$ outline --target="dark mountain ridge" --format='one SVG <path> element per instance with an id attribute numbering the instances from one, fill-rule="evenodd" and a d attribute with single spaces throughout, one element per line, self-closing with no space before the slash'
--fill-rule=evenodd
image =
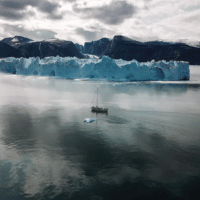
<path id="1" fill-rule="evenodd" d="M 171 61 L 169 60 L 186 61 L 194 65 L 200 65 L 200 48 L 188 45 L 184 43 L 174 43 L 158 41 L 141 42 L 119 35 L 113 37 L 113 39 L 103 38 L 99 40 L 85 43 L 84 46 L 68 41 L 56 39 L 52 39 L 40 41 L 32 41 L 31 39 L 18 36 L 11 38 L 6 38 L 2 40 L 0 48 L 0 57 L 11 57 L 9 56 L 17 57 L 38 57 L 43 58 L 49 56 L 55 56 L 68 57 L 66 56 L 81 58 L 88 58 L 83 54 L 89 54 L 96 55 L 100 57 L 106 55 L 114 59 L 121 59 L 129 61 L 134 59 L 140 62 L 144 62 L 153 60 L 153 59 L 157 61 L 162 60 Z M 14 47 L 3 45 L 3 42 L 11 45 Z M 12 48 L 15 47 L 15 50 Z"/>
<path id="2" fill-rule="evenodd" d="M 196 64 L 200 64 L 200 48 L 190 46 L 186 44 L 182 43 L 172 43 L 155 41 L 151 42 L 138 42 L 122 36 L 114 36 L 114 37 L 109 46 L 110 47 L 105 50 L 103 55 L 107 55 L 112 58 L 117 59 L 123 59 L 129 61 L 133 59 L 135 59 L 140 62 L 144 62 L 153 60 L 153 59 L 157 61 L 162 60 L 171 61 L 169 60 L 185 61 L 189 62 L 189 63 L 194 65 Z"/>
<path id="3" fill-rule="evenodd" d="M 1 43 L 7 45 L 1 45 L 0 47 L 1 55 L 0 53 L 1 57 L 27 57 L 25 58 L 32 57 L 38 57 L 42 58 L 50 56 L 53 56 L 68 57 L 86 58 L 75 46 L 73 42 L 69 41 L 62 40 L 56 39 L 52 39 L 40 41 L 34 41 L 28 38 L 23 37 L 19 36 L 14 36 L 16 37 L 4 38 Z M 5 54 L 4 50 L 4 46 L 6 49 L 7 54 Z M 12 49 L 15 48 L 15 51 Z M 12 48 L 8 48 L 8 46 L 10 47 Z"/>
<path id="4" fill-rule="evenodd" d="M 83 49 L 83 53 L 96 55 L 99 56 L 103 54 L 106 49 L 107 49 L 110 44 L 111 40 L 107 38 L 103 38 L 101 39 L 96 41 L 88 42 L 85 43 Z"/>
<path id="5" fill-rule="evenodd" d="M 0 58 L 15 57 L 17 58 L 24 57 L 23 53 L 22 52 L 18 50 L 13 47 L 12 47 L 7 44 L 0 41 Z"/>
<path id="6" fill-rule="evenodd" d="M 27 58 L 30 57 L 38 57 L 42 58 L 50 56 L 57 56 L 57 55 L 61 57 L 74 57 L 74 56 L 78 58 L 85 58 L 85 57 L 75 46 L 73 42 L 69 41 L 62 40 L 56 39 L 51 39 L 53 40 L 48 40 L 33 42 L 29 42 L 18 47 L 17 49 L 21 51 Z"/>
<path id="7" fill-rule="evenodd" d="M 76 48 L 81 52 L 84 53 L 84 46 L 77 43 L 75 43 Z"/>
<path id="8" fill-rule="evenodd" d="M 170 61 L 171 60 L 182 61 L 186 61 L 193 65 L 200 65 L 200 48 L 187 45 L 188 44 L 182 43 L 169 42 L 157 41 L 141 42 L 119 35 L 116 36 L 114 36 L 112 40 L 106 40 L 106 45 L 99 40 L 85 43 L 84 48 L 84 53 L 92 54 L 100 56 L 106 55 L 114 59 L 121 59 L 129 61 L 134 59 L 140 62 L 145 62 L 153 60 L 153 59 L 157 61 L 162 60 Z M 97 43 L 100 50 L 97 54 Z"/>

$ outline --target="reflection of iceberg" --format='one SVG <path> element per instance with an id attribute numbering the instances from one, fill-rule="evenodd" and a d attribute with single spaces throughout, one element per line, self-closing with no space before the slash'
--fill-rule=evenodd
<path id="1" fill-rule="evenodd" d="M 13 74 L 28 75 L 55 76 L 63 78 L 78 79 L 93 79 L 115 81 L 155 81 L 162 80 L 166 81 L 189 80 L 190 76 L 189 71 L 189 63 L 185 62 L 173 61 L 168 62 L 164 61 L 155 62 L 154 60 L 150 62 L 144 63 L 140 63 L 135 60 L 129 61 L 120 60 L 115 60 L 105 56 L 101 59 L 94 58 L 86 59 L 82 59 L 66 57 L 64 58 L 58 56 L 56 57 L 47 57 L 43 59 L 38 58 L 8 58 L 0 60 L 0 71 Z"/>
<path id="2" fill-rule="evenodd" d="M 92 122 L 97 120 L 97 118 L 85 118 L 84 120 L 84 124 L 85 122 L 88 123 L 92 123 Z"/>

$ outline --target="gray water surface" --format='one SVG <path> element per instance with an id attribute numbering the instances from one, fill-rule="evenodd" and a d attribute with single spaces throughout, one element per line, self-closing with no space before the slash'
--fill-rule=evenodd
<path id="1" fill-rule="evenodd" d="M 42 77 L 30 77 L 0 74 L 0 199 L 106 199 L 146 199 L 150 197 L 156 199 L 197 199 L 200 195 L 199 189 L 200 179 L 200 106 L 199 102 L 200 96 L 200 74 L 198 66 L 191 66 L 191 80 L 184 82 L 143 82 L 129 83 L 64 80 Z M 90 113 L 90 107 L 95 104 L 95 97 L 97 86 L 99 90 L 99 104 L 109 108 L 108 115 Z M 83 119 L 90 117 L 99 119 L 92 123 L 84 123 Z"/>

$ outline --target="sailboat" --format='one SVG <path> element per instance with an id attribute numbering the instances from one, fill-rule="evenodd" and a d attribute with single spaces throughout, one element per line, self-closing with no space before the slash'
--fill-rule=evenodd
<path id="1" fill-rule="evenodd" d="M 108 108 L 106 108 L 98 107 L 98 87 L 97 89 L 97 95 L 96 106 L 92 106 L 91 109 L 92 112 L 101 113 L 108 113 Z"/>

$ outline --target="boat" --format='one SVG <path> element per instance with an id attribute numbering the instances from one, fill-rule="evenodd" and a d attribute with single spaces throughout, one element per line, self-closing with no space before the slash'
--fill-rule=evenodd
<path id="1" fill-rule="evenodd" d="M 108 108 L 103 108 L 98 106 L 98 87 L 97 89 L 97 95 L 96 106 L 92 106 L 91 109 L 92 112 L 101 113 L 108 113 Z"/>

